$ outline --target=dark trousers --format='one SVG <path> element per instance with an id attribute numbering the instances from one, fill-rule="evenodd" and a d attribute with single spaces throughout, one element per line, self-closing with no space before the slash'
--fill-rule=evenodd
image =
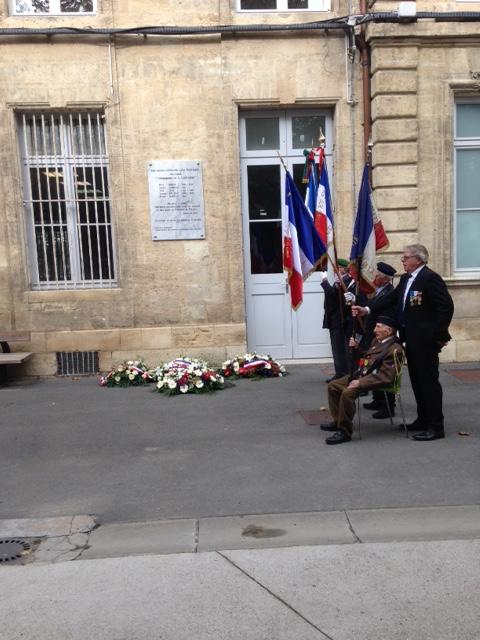
<path id="1" fill-rule="evenodd" d="M 344 330 L 340 325 L 339 327 L 333 328 L 329 330 L 332 352 L 334 362 L 335 376 L 338 377 L 344 376 L 350 374 L 351 362 L 351 356 Z"/>
<path id="2" fill-rule="evenodd" d="M 378 405 L 379 410 L 383 410 L 388 411 L 385 399 L 385 392 L 377 390 L 372 390 L 372 398 L 374 402 Z M 393 410 L 395 406 L 395 394 L 390 392 L 386 394 L 388 404 L 391 410 Z"/>
<path id="3" fill-rule="evenodd" d="M 406 343 L 406 349 L 407 361 L 410 379 L 417 405 L 418 423 L 425 429 L 430 429 L 436 432 L 444 432 L 444 419 L 442 405 L 443 394 L 441 385 L 439 381 L 439 361 L 438 352 L 435 345 L 429 346 L 413 346 Z"/>

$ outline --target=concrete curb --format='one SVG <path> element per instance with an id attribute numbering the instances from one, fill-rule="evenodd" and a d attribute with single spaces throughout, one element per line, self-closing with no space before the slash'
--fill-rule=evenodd
<path id="1" fill-rule="evenodd" d="M 35 562 L 58 562 L 76 559 L 87 559 L 157 554 L 191 553 L 226 550 L 258 549 L 287 547 L 387 542 L 480 539 L 480 506 L 476 505 L 462 506 L 376 509 L 300 513 L 272 514 L 153 521 L 149 522 L 96 525 L 93 516 L 36 520 L 0 520 L 0 536 L 44 537 L 31 560 Z M 77 523 L 76 529 L 65 531 L 66 523 Z"/>

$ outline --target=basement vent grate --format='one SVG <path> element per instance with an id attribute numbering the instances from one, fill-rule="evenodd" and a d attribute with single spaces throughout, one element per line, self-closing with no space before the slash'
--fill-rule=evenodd
<path id="1" fill-rule="evenodd" d="M 82 375 L 89 375 L 99 373 L 99 355 L 97 351 L 78 351 L 74 352 L 56 352 L 57 362 L 57 376 Z"/>

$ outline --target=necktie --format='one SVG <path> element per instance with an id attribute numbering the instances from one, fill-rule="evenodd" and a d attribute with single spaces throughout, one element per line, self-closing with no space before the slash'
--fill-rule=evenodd
<path id="1" fill-rule="evenodd" d="M 400 326 L 405 326 L 405 308 L 407 297 L 407 293 L 411 285 L 413 276 L 411 275 L 405 279 L 405 284 L 401 295 L 398 299 L 397 310 L 397 321 Z"/>

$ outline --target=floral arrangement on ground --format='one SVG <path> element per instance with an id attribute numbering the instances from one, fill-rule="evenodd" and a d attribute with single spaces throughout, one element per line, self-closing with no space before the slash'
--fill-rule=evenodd
<path id="1" fill-rule="evenodd" d="M 136 386 L 148 383 L 153 382 L 153 378 L 150 373 L 146 364 L 141 360 L 129 360 L 111 369 L 100 377 L 99 382 L 100 386 L 115 387 L 119 387 Z"/>
<path id="2" fill-rule="evenodd" d="M 156 383 L 156 391 L 169 395 L 211 392 L 224 389 L 225 385 L 225 381 L 223 375 L 210 367 L 207 362 L 201 360 L 182 357 L 171 361 L 149 372 Z"/>
<path id="3" fill-rule="evenodd" d="M 280 377 L 286 374 L 286 370 L 284 366 L 274 360 L 271 356 L 259 354 L 255 353 L 248 353 L 242 356 L 237 356 L 224 362 L 220 370 L 222 375 L 226 378 L 230 377 L 245 378 Z"/>

